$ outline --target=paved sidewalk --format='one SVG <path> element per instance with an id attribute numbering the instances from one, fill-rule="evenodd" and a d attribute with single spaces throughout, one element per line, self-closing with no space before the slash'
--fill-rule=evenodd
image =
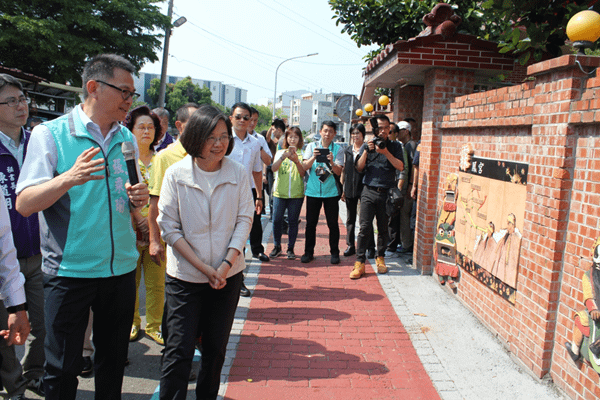
<path id="1" fill-rule="evenodd" d="M 224 399 L 435 399 L 439 397 L 413 346 L 409 335 L 404 328 L 373 271 L 359 280 L 350 280 L 348 276 L 356 257 L 344 258 L 338 266 L 330 264 L 326 222 L 322 216 L 317 231 L 316 260 L 308 264 L 302 264 L 299 259 L 292 261 L 280 257 L 262 265 L 231 368 L 228 372 L 228 385 Z M 295 251 L 301 256 L 304 248 L 304 224 L 302 222 Z M 343 239 L 346 229 L 340 224 Z M 273 245 L 267 245 L 269 252 Z"/>

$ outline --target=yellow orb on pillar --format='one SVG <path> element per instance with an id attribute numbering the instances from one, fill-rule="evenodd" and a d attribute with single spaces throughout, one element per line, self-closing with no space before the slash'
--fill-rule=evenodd
<path id="1" fill-rule="evenodd" d="M 359 115 L 359 117 L 363 115 L 363 110 L 361 109 L 357 109 L 355 112 L 358 117 Z"/>
<path id="2" fill-rule="evenodd" d="M 371 103 L 368 103 L 364 106 L 364 110 L 370 113 L 371 112 L 372 112 L 374 108 L 372 104 Z"/>
<path id="3" fill-rule="evenodd" d="M 566 33 L 570 40 L 574 42 L 581 41 L 585 41 L 594 42 L 600 38 L 600 14 L 591 10 L 584 10 L 574 15 L 569 21 L 566 28 Z"/>
<path id="4" fill-rule="evenodd" d="M 378 102 L 380 105 L 385 107 L 386 106 L 390 103 L 390 100 L 388 96 L 387 95 L 383 95 L 379 97 Z"/>

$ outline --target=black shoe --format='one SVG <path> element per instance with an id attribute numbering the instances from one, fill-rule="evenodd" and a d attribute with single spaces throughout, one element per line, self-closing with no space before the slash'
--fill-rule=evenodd
<path id="1" fill-rule="evenodd" d="M 375 249 L 368 249 L 366 252 L 366 258 L 369 259 L 374 259 L 375 257 Z"/>
<path id="2" fill-rule="evenodd" d="M 356 251 L 354 246 L 348 246 L 346 250 L 344 251 L 343 255 L 346 257 L 348 257 L 353 255 L 357 252 Z"/>
<path id="3" fill-rule="evenodd" d="M 295 260 L 296 258 L 296 256 L 293 249 L 288 249 L 287 254 L 287 259 L 290 260 Z"/>
<path id="4" fill-rule="evenodd" d="M 252 258 L 256 258 L 263 262 L 267 262 L 271 260 L 269 258 L 266 254 L 262 253 L 257 253 L 259 254 L 253 254 Z"/>
<path id="5" fill-rule="evenodd" d="M 404 248 L 402 247 L 396 251 L 401 254 L 412 254 L 413 252 L 413 247 L 408 248 Z"/>
<path id="6" fill-rule="evenodd" d="M 314 260 L 314 256 L 311 254 L 307 254 L 305 253 L 301 258 L 301 262 L 304 263 L 308 263 Z"/>
<path id="7" fill-rule="evenodd" d="M 92 374 L 93 370 L 93 363 L 91 359 L 91 357 L 85 356 L 83 358 L 83 362 L 82 369 L 80 373 L 80 376 L 85 377 L 89 376 Z"/>
<path id="8" fill-rule="evenodd" d="M 335 255 L 331 255 L 331 259 L 330 260 L 331 264 L 339 264 L 340 262 L 340 258 L 338 254 L 333 254 Z"/>
<path id="9" fill-rule="evenodd" d="M 26 388 L 27 389 L 42 397 L 45 397 L 45 391 L 43 383 L 43 378 L 39 378 L 28 381 Z"/>
<path id="10" fill-rule="evenodd" d="M 194 370 L 192 369 L 190 370 L 190 374 L 188 380 L 190 382 L 191 382 L 195 381 L 197 378 L 197 376 Z"/>
<path id="11" fill-rule="evenodd" d="M 269 255 L 270 258 L 274 258 L 280 255 L 282 251 L 281 246 L 277 246 L 276 244 L 273 249 Z"/>
<path id="12" fill-rule="evenodd" d="M 565 345 L 566 348 L 569 355 L 575 363 L 580 357 L 580 353 L 576 355 L 572 350 L 572 346 L 570 342 L 566 342 Z"/>
<path id="13" fill-rule="evenodd" d="M 251 292 L 245 285 L 243 281 L 241 287 L 240 292 L 240 296 L 245 297 L 249 297 L 251 296 Z"/>
<path id="14" fill-rule="evenodd" d="M 27 400 L 24 393 L 22 393 L 17 395 L 16 395 L 12 397 L 8 398 L 8 400 Z"/>

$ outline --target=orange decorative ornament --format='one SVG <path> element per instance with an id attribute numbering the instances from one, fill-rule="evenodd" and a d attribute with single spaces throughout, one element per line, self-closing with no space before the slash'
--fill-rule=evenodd
<path id="1" fill-rule="evenodd" d="M 386 106 L 390 103 L 390 100 L 388 96 L 386 95 L 382 95 L 378 100 L 378 102 L 380 105 L 385 107 Z"/>
<path id="2" fill-rule="evenodd" d="M 372 104 L 371 103 L 368 103 L 364 106 L 364 110 L 370 113 L 371 112 L 372 112 L 374 108 Z"/>

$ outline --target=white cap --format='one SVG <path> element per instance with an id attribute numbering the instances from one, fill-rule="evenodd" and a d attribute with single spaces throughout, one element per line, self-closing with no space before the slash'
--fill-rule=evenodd
<path id="1" fill-rule="evenodd" d="M 411 131 L 411 127 L 410 123 L 409 123 L 405 121 L 399 121 L 397 124 L 400 130 L 405 129 L 406 129 L 410 132 Z"/>

